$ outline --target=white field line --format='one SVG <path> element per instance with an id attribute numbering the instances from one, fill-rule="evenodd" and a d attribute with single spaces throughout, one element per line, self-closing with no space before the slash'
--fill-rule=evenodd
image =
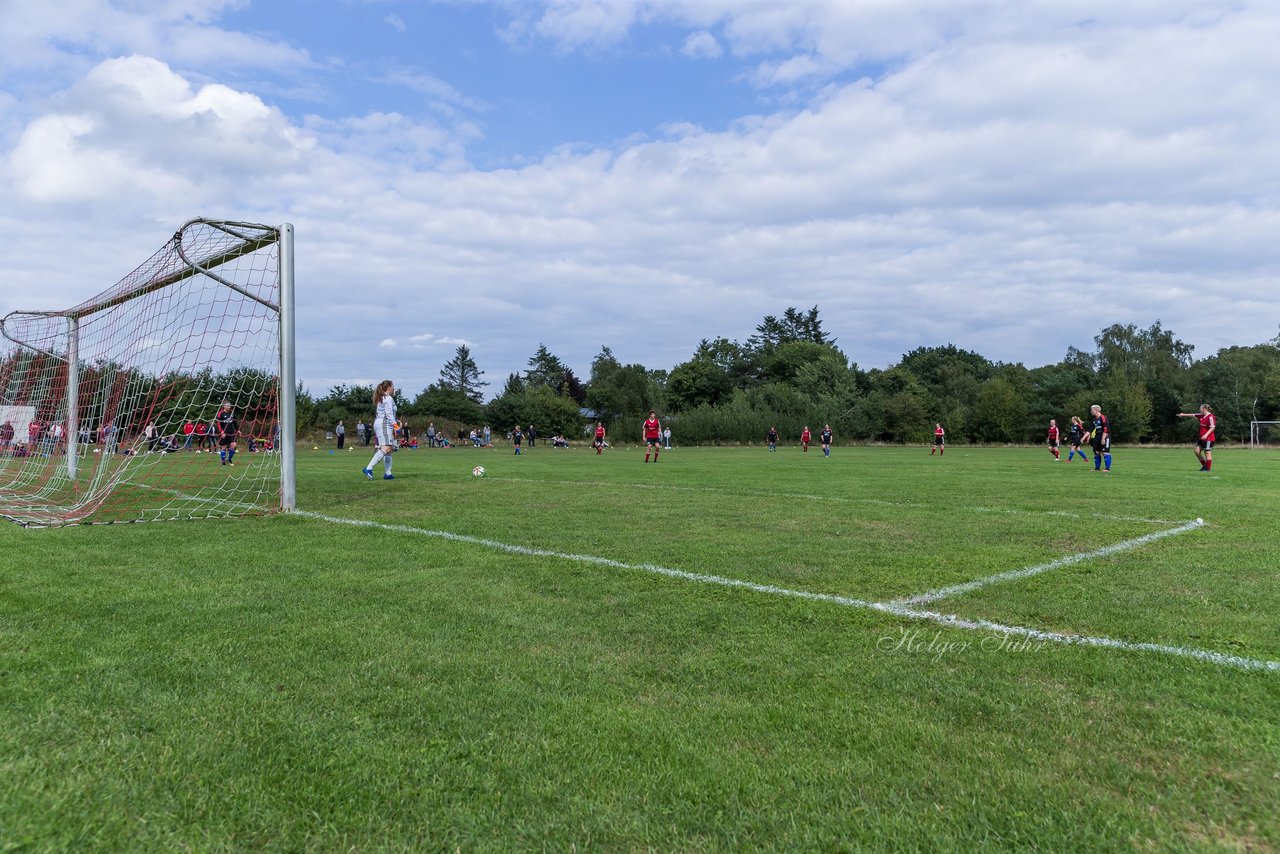
<path id="1" fill-rule="evenodd" d="M 1190 659 L 1231 668 L 1280 673 L 1280 662 L 1248 658 L 1188 647 L 1126 641 L 1104 637 L 1065 634 L 978 620 L 967 620 L 957 616 L 916 609 L 898 602 L 872 602 L 851 597 L 797 590 L 701 573 L 696 573 L 650 564 L 634 564 L 596 556 L 575 554 L 522 546 L 456 533 L 338 517 L 306 511 L 295 511 L 292 515 L 335 524 L 370 528 L 471 544 L 519 555 L 546 557 L 619 569 L 635 570 L 676 579 L 879 612 L 906 619 L 931 621 L 950 628 L 987 631 L 1053 643 L 1098 647 L 1134 652 L 1145 652 Z"/>
<path id="2" fill-rule="evenodd" d="M 1280 674 L 1280 662 L 1238 656 L 1190 647 L 1142 642 L 1133 642 L 1104 637 L 1068 634 L 1002 624 L 984 620 L 973 620 L 932 611 L 919 610 L 897 603 L 876 603 L 873 608 L 902 617 L 931 621 L 947 627 L 987 631 L 997 634 L 1063 644 L 1106 648 L 1132 652 L 1146 652 L 1191 659 L 1216 665 L 1248 670 L 1257 670 Z"/>
<path id="3" fill-rule="evenodd" d="M 972 512 L 1033 516 L 1053 516 L 1080 519 L 1094 518 L 1162 525 L 1176 524 L 1175 520 L 1116 515 L 1103 513 L 1080 513 L 1058 510 L 1027 510 L 978 506 L 964 507 Z M 894 501 L 870 498 L 851 498 L 813 494 L 782 492 L 753 492 L 748 495 L 752 497 L 759 497 L 891 507 L 909 507 L 927 510 L 937 508 L 938 504 L 910 501 Z M 745 497 L 749 494 L 713 487 L 682 486 L 665 484 L 625 484 L 597 481 L 573 481 L 561 480 L 554 483 L 570 486 L 625 488 L 670 491 L 699 492 Z M 548 481 L 528 478 L 490 476 L 490 480 L 509 482 L 544 484 Z"/>
<path id="4" fill-rule="evenodd" d="M 1155 532 L 1098 549 L 1090 552 L 1066 556 L 1043 564 L 995 574 L 971 581 L 934 590 L 897 600 L 900 605 L 921 605 L 963 594 L 997 583 L 1027 578 L 1067 566 L 1133 549 L 1164 538 L 1189 532 L 1203 526 L 1203 520 L 1197 519 L 1174 528 Z"/>

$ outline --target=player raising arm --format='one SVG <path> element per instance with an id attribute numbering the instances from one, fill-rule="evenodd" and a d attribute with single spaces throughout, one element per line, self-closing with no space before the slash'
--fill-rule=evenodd
<path id="1" fill-rule="evenodd" d="M 1211 470 L 1212 462 L 1212 450 L 1215 439 L 1216 425 L 1216 419 L 1208 404 L 1202 404 L 1198 413 L 1178 413 L 1178 417 L 1190 417 L 1197 418 L 1199 422 L 1198 438 L 1196 443 L 1195 454 L 1201 465 L 1200 471 L 1206 472 Z"/>
<path id="2" fill-rule="evenodd" d="M 392 455 L 398 446 L 396 406 L 394 398 L 394 383 L 389 380 L 383 380 L 376 388 L 372 399 L 376 409 L 373 427 L 378 446 L 371 460 L 363 470 L 363 474 L 370 480 L 374 479 L 373 468 L 380 459 L 383 463 L 384 471 L 383 480 L 394 479 L 392 472 Z"/>

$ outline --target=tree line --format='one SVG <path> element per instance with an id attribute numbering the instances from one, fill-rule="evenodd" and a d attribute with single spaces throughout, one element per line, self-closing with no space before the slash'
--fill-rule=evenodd
<path id="1" fill-rule="evenodd" d="M 950 440 L 983 443 L 1043 442 L 1048 420 L 1087 415 L 1090 404 L 1100 404 L 1111 420 L 1116 442 L 1181 443 L 1193 439 L 1193 423 L 1176 415 L 1207 401 L 1217 413 L 1219 442 L 1248 441 L 1251 420 L 1280 420 L 1280 337 L 1262 344 L 1228 347 L 1197 361 L 1191 347 L 1157 321 L 1146 329 L 1117 323 L 1101 330 L 1088 351 L 1071 346 L 1058 363 L 1036 367 L 999 362 L 951 345 L 914 348 L 889 368 L 862 370 L 823 328 L 817 305 L 806 311 L 790 307 L 779 317 L 766 316 L 745 343 L 720 337 L 700 341 L 690 358 L 668 370 L 621 363 L 606 345 L 594 359 L 585 382 L 542 344 L 521 371 L 509 373 L 499 395 L 484 403 L 487 382 L 467 346 L 460 346 L 434 382 L 410 400 L 398 395 L 398 410 L 408 418 L 475 426 L 488 423 L 501 433 L 514 424 L 536 424 L 543 435 L 581 436 L 588 421 L 603 420 L 615 440 L 638 441 L 641 422 L 650 408 L 658 411 L 683 444 L 759 441 L 772 425 L 786 437 L 830 423 L 839 440 L 910 443 L 930 441 L 935 421 L 945 424 Z M 338 421 L 370 417 L 372 388 L 339 385 L 315 399 L 299 386 L 299 425 L 329 428 Z"/>

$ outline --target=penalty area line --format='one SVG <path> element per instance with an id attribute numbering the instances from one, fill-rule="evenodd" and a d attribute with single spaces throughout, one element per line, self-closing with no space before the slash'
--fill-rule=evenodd
<path id="1" fill-rule="evenodd" d="M 1205 525 L 1203 519 L 1197 519 L 1177 527 L 1148 534 L 1085 553 L 1071 555 L 1038 565 L 1004 572 L 896 600 L 896 604 L 909 605 L 921 605 L 967 593 L 997 583 L 1027 578 L 1067 566 L 1133 549 L 1164 538 L 1189 532 Z"/>
<path id="2" fill-rule="evenodd" d="M 297 509 L 289 515 L 340 525 L 369 528 L 470 544 L 518 555 L 545 557 L 618 569 L 634 570 L 681 580 L 878 612 L 904 619 L 933 622 L 950 628 L 985 631 L 1066 645 L 1097 647 L 1132 652 L 1144 652 L 1195 660 L 1223 667 L 1280 673 L 1280 662 L 1249 658 L 1194 648 L 1052 632 L 979 620 L 972 620 L 911 607 L 899 602 L 875 602 L 837 595 L 797 590 L 708 574 L 691 572 L 652 564 L 629 563 L 608 558 L 521 546 L 473 536 L 409 526 L 338 517 Z"/>

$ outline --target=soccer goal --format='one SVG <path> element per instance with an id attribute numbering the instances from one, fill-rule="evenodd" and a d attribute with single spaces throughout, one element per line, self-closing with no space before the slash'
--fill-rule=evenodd
<path id="1" fill-rule="evenodd" d="M 1250 423 L 1250 447 L 1255 449 L 1260 448 L 1280 448 L 1280 421 L 1259 421 L 1255 420 Z"/>
<path id="2" fill-rule="evenodd" d="M 13 311 L 0 322 L 0 517 L 28 526 L 145 521 L 261 514 L 295 507 L 293 228 L 195 218 L 182 226 L 158 252 L 114 286 L 76 306 L 56 311 Z"/>

